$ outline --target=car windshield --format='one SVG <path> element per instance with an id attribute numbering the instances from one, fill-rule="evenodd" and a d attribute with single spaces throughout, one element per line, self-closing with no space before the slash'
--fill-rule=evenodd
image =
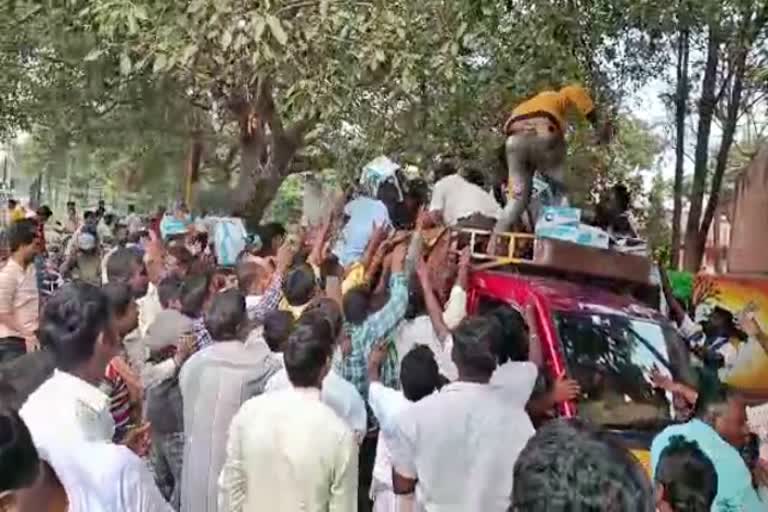
<path id="1" fill-rule="evenodd" d="M 656 323 L 615 315 L 572 313 L 561 313 L 554 316 L 565 354 L 570 375 L 579 382 L 583 394 L 578 405 L 580 415 L 605 428 L 644 430 L 656 430 L 671 422 L 673 409 L 670 397 L 652 386 L 650 376 L 651 372 L 655 367 L 662 375 L 677 376 L 676 363 L 670 362 L 670 357 L 679 354 L 673 345 L 676 341 L 674 331 Z"/>

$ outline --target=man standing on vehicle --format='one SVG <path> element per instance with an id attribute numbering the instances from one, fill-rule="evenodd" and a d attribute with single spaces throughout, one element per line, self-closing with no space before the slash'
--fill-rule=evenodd
<path id="1" fill-rule="evenodd" d="M 509 231 L 518 221 L 528 206 L 531 196 L 534 172 L 538 171 L 548 181 L 557 201 L 558 195 L 562 201 L 564 167 L 567 148 L 564 134 L 567 127 L 566 115 L 573 106 L 598 130 L 597 136 L 598 143 L 608 143 L 614 130 L 609 122 L 599 126 L 597 113 L 594 103 L 585 89 L 578 85 L 570 85 L 557 91 L 545 90 L 517 106 L 508 118 L 504 125 L 506 160 L 508 168 L 508 189 L 509 199 L 493 231 L 500 233 Z"/>

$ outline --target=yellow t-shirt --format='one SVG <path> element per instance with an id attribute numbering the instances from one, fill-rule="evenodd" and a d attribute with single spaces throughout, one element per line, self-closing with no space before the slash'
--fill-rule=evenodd
<path id="1" fill-rule="evenodd" d="M 531 117 L 537 113 L 543 113 L 551 115 L 558 123 L 561 129 L 565 129 L 567 112 L 570 107 L 575 107 L 580 113 L 586 117 L 595 109 L 594 104 L 591 98 L 584 88 L 578 85 L 571 85 L 556 91 L 543 91 L 532 98 L 518 105 L 513 111 L 510 117 L 512 121 L 522 118 Z"/>
<path id="2" fill-rule="evenodd" d="M 361 262 L 354 262 L 349 268 L 342 283 L 342 294 L 344 294 L 351 289 L 366 283 L 365 274 L 365 269 Z"/>
<path id="3" fill-rule="evenodd" d="M 19 206 L 15 207 L 10 213 L 10 218 L 11 222 L 16 222 L 16 221 L 24 219 L 26 217 L 26 213 L 23 207 Z"/>

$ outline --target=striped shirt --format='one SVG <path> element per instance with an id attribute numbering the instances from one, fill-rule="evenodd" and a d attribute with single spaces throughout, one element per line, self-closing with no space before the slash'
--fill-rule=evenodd
<path id="1" fill-rule="evenodd" d="M 107 388 L 105 391 L 108 396 L 110 401 L 109 408 L 115 424 L 115 433 L 113 438 L 114 442 L 119 443 L 132 426 L 131 405 L 129 392 L 127 384 L 114 365 L 110 362 L 107 367 L 105 373 L 105 384 Z"/>

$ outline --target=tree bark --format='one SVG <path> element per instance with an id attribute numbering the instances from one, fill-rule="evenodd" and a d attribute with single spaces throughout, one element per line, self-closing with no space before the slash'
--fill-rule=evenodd
<path id="1" fill-rule="evenodd" d="M 745 70 L 747 49 L 740 48 L 735 66 L 733 87 L 730 95 L 726 118 L 723 128 L 722 140 L 717 156 L 716 165 L 712 179 L 710 193 L 700 227 L 699 242 L 704 241 L 714 218 L 719 202 L 723 179 L 727 165 L 731 147 L 733 143 L 743 88 L 743 81 Z M 699 245 L 696 249 L 699 255 L 703 255 L 704 245 Z"/>
<path id="2" fill-rule="evenodd" d="M 714 22 L 708 27 L 708 36 L 707 53 L 702 84 L 702 91 L 699 103 L 697 137 L 695 152 L 694 174 L 685 236 L 684 269 L 690 272 L 698 272 L 701 263 L 703 248 L 706 241 L 706 232 L 702 241 L 700 234 L 700 222 L 708 168 L 709 152 L 709 142 L 712 122 L 716 104 L 716 81 L 719 58 L 720 36 Z M 702 250 L 697 250 L 700 246 Z"/>
<path id="3" fill-rule="evenodd" d="M 233 193 L 233 209 L 243 216 L 249 226 L 257 225 L 285 178 L 292 173 L 291 162 L 303 143 L 303 137 L 313 123 L 312 119 L 301 120 L 285 129 L 283 121 L 275 107 L 271 80 L 267 77 L 260 77 L 256 97 L 250 103 L 235 98 L 230 101 L 240 127 L 240 171 L 237 186 Z"/>
<path id="4" fill-rule="evenodd" d="M 677 84 L 675 102 L 676 150 L 675 175 L 674 179 L 673 198 L 672 232 L 670 262 L 672 268 L 679 269 L 680 258 L 681 221 L 684 171 L 685 147 L 685 121 L 687 113 L 688 85 L 689 39 L 689 30 L 681 20 L 679 31 L 677 67 Z"/>

